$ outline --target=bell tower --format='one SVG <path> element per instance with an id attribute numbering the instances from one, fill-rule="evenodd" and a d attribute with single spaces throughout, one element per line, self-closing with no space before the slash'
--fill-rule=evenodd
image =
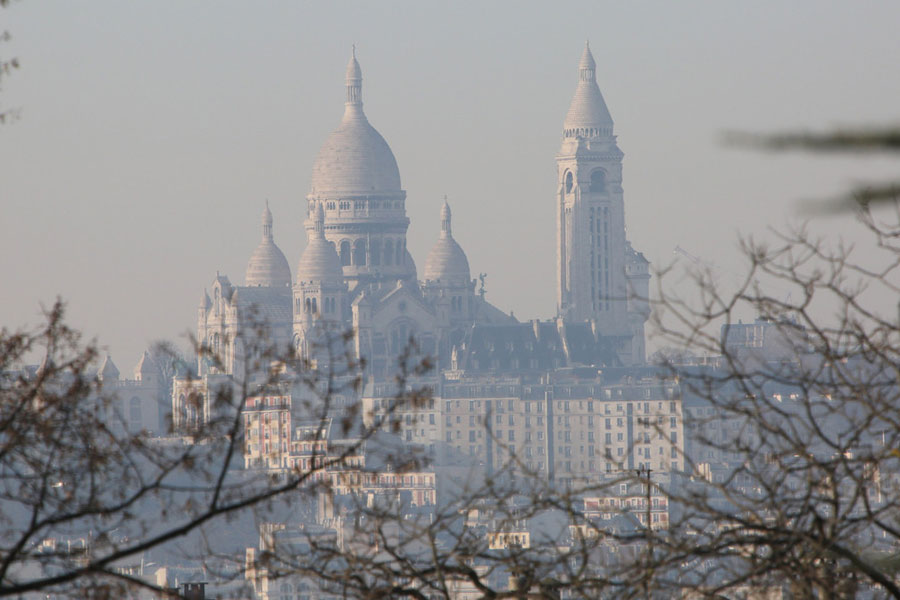
<path id="1" fill-rule="evenodd" d="M 629 248 L 626 238 L 622 181 L 623 154 L 617 145 L 613 121 L 596 81 L 596 63 L 587 44 L 580 62 L 577 87 L 564 123 L 562 145 L 556 158 L 558 167 L 557 215 L 558 247 L 558 265 L 557 308 L 559 316 L 568 322 L 593 321 L 601 335 L 620 338 L 619 353 L 626 363 L 644 360 L 631 351 L 632 346 L 643 348 L 643 324 L 641 324 L 639 344 L 632 344 L 635 333 L 629 314 L 629 275 L 626 271 Z"/>

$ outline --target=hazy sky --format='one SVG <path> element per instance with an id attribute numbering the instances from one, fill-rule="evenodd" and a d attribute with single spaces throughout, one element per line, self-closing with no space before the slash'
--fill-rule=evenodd
<path id="1" fill-rule="evenodd" d="M 108 346 L 124 374 L 150 341 L 195 331 L 198 300 L 218 270 L 242 285 L 247 259 L 260 239 L 259 215 L 267 198 L 275 216 L 275 238 L 294 269 L 306 242 L 302 224 L 311 168 L 319 147 L 343 115 L 344 73 L 352 42 L 357 44 L 367 116 L 394 150 L 408 197 L 409 247 L 420 269 L 439 231 L 440 198 L 447 193 L 453 208 L 455 236 L 467 253 L 473 274 L 487 272 L 488 299 L 523 320 L 555 314 L 555 163 L 562 123 L 577 81 L 577 66 L 585 39 L 591 39 L 598 75 L 625 158 L 624 185 L 629 238 L 656 266 L 671 262 L 676 244 L 728 271 L 737 269 L 737 234 L 758 233 L 795 217 L 796 199 L 830 195 L 860 179 L 896 174 L 896 164 L 882 159 L 767 155 L 722 147 L 721 132 L 732 129 L 754 131 L 897 122 L 900 103 L 900 3 L 894 2 L 499 2 L 154 2 L 21 0 L 0 13 L 0 25 L 15 37 L 0 52 L 19 56 L 23 68 L 5 82 L 0 105 L 22 107 L 20 121 L 0 127 L 0 326 L 36 323 L 40 306 L 60 295 L 69 302 L 72 322 Z M 832 234 L 854 235 L 843 218 L 815 223 Z"/>

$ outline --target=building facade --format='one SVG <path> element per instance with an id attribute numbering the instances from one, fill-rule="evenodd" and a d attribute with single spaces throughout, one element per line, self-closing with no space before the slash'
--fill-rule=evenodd
<path id="1" fill-rule="evenodd" d="M 659 456 L 639 456 L 623 437 L 622 444 L 603 444 L 608 432 L 616 438 L 625 431 L 595 429 L 594 420 L 602 415 L 582 407 L 605 400 L 588 393 L 580 395 L 562 427 L 524 409 L 555 411 L 549 399 L 533 397 L 533 387 L 524 383 L 556 370 L 589 367 L 599 369 L 638 366 L 644 364 L 644 323 L 648 316 L 648 262 L 626 241 L 621 153 L 613 133 L 613 123 L 596 81 L 596 64 L 587 46 L 580 63 L 576 92 L 564 122 L 562 147 L 557 157 L 559 266 L 557 315 L 552 319 L 523 323 L 489 303 L 476 287 L 465 252 L 453 236 L 451 207 L 445 198 L 439 210 L 440 232 L 420 271 L 407 248 L 406 236 L 410 225 L 398 164 L 390 148 L 363 111 L 363 73 L 354 52 L 346 69 L 344 113 L 338 126 L 323 143 L 313 166 L 304 227 L 308 242 L 293 274 L 274 240 L 272 215 L 267 206 L 262 214 L 262 240 L 248 262 L 244 286 L 233 285 L 225 275 L 217 274 L 209 292 L 204 291 L 198 313 L 198 341 L 203 344 L 196 381 L 174 385 L 175 422 L 206 418 L 209 403 L 199 402 L 200 412 L 184 401 L 206 378 L 224 376 L 240 380 L 268 368 L 269 362 L 288 351 L 313 367 L 338 372 L 364 361 L 364 375 L 373 387 L 390 383 L 397 371 L 397 359 L 413 343 L 413 357 L 432 357 L 440 375 L 441 406 L 431 406 L 426 414 L 402 414 L 405 440 L 434 449 L 439 442 L 495 462 L 502 447 L 519 448 L 534 468 L 550 473 L 596 473 L 634 462 L 659 462 Z M 512 396 L 479 395 L 480 413 L 456 412 L 461 388 L 488 378 L 516 380 Z M 488 447 L 485 426 L 489 417 L 495 435 L 502 433 L 506 444 Z M 385 399 L 373 390 L 368 396 L 373 404 Z M 468 430 L 465 424 L 475 417 L 481 420 Z M 558 431 L 562 438 L 544 437 Z M 348 340 L 349 348 L 334 345 Z"/>
<path id="2" fill-rule="evenodd" d="M 648 469 L 654 472 L 676 472 L 684 467 L 684 428 L 680 387 L 676 381 L 662 377 L 652 369 L 622 369 L 599 372 L 567 370 L 539 376 L 516 375 L 498 376 L 446 372 L 431 384 L 433 399 L 418 406 L 398 403 L 395 388 L 387 385 L 371 385 L 363 396 L 363 412 L 367 426 L 380 426 L 387 431 L 398 430 L 406 441 L 422 446 L 446 463 L 453 454 L 466 456 L 495 473 L 505 470 L 534 473 L 555 480 L 583 480 Z"/>

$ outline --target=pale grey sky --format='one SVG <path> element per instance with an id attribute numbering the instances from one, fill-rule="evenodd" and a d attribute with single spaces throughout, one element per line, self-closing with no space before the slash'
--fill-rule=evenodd
<path id="1" fill-rule="evenodd" d="M 0 326 L 37 322 L 38 306 L 60 295 L 69 302 L 72 322 L 108 346 L 123 373 L 129 371 L 149 341 L 195 331 L 197 301 L 218 270 L 242 284 L 246 261 L 259 240 L 259 214 L 267 198 L 275 215 L 275 238 L 294 269 L 305 244 L 302 222 L 312 163 L 321 144 L 342 116 L 344 68 L 354 41 L 363 71 L 366 115 L 393 148 L 408 195 L 409 247 L 420 269 L 439 230 L 438 211 L 445 193 L 453 206 L 455 236 L 467 253 L 473 274 L 487 272 L 488 299 L 522 319 L 554 316 L 555 156 L 585 39 L 590 39 L 602 87 L 625 157 L 624 187 L 629 238 L 656 266 L 670 261 L 676 244 L 728 271 L 737 268 L 737 233 L 757 233 L 794 217 L 796 199 L 831 194 L 862 178 L 895 175 L 897 164 L 883 159 L 760 154 L 722 147 L 719 135 L 729 129 L 756 131 L 897 122 L 900 88 L 899 2 L 538 2 L 151 2 L 22 0 L 0 14 L 1 24 L 15 36 L 0 52 L 19 56 L 23 68 L 5 82 L 3 105 L 22 107 L 20 121 L 0 128 Z M 845 218 L 815 223 L 830 234 L 854 235 Z"/>

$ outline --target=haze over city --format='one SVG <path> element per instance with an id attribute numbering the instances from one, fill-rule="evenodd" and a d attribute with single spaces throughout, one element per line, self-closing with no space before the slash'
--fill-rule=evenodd
<path id="1" fill-rule="evenodd" d="M 181 598 L 185 600 L 490 599 L 602 600 L 652 598 L 763 600 L 900 598 L 900 181 L 897 176 L 900 4 L 830 2 L 421 2 L 185 3 L 0 0 L 0 494 L 0 598 Z"/>
<path id="2" fill-rule="evenodd" d="M 4 106 L 21 109 L 19 118 L 0 132 L 0 195 L 2 199 L 3 325 L 36 323 L 40 305 L 60 296 L 69 303 L 71 320 L 110 349 L 121 365 L 130 366 L 151 341 L 195 332 L 197 301 L 219 271 L 239 283 L 259 236 L 259 215 L 267 199 L 275 218 L 275 239 L 294 271 L 307 239 L 303 227 L 312 166 L 323 140 L 339 125 L 344 103 L 344 70 L 353 43 L 364 70 L 366 114 L 396 154 L 410 221 L 408 246 L 420 269 L 439 231 L 439 210 L 446 193 L 453 207 L 455 237 L 467 253 L 473 277 L 486 272 L 487 299 L 521 319 L 554 317 L 556 154 L 585 39 L 597 60 L 597 79 L 613 118 L 624 161 L 625 216 L 629 238 L 657 268 L 672 262 L 676 245 L 727 273 L 738 270 L 737 233 L 765 235 L 765 227 L 796 219 L 798 199 L 831 197 L 859 179 L 883 179 L 895 165 L 882 159 L 769 154 L 723 146 L 725 131 L 762 132 L 895 122 L 900 79 L 895 77 L 900 7 L 890 2 L 858 6 L 835 2 L 676 3 L 450 4 L 433 3 L 201 4 L 22 2 L 4 11 L 12 37 L 2 51 L 18 56 L 23 67 L 3 82 Z M 827 233 L 855 236 L 844 219 L 816 218 L 814 226 Z"/>

